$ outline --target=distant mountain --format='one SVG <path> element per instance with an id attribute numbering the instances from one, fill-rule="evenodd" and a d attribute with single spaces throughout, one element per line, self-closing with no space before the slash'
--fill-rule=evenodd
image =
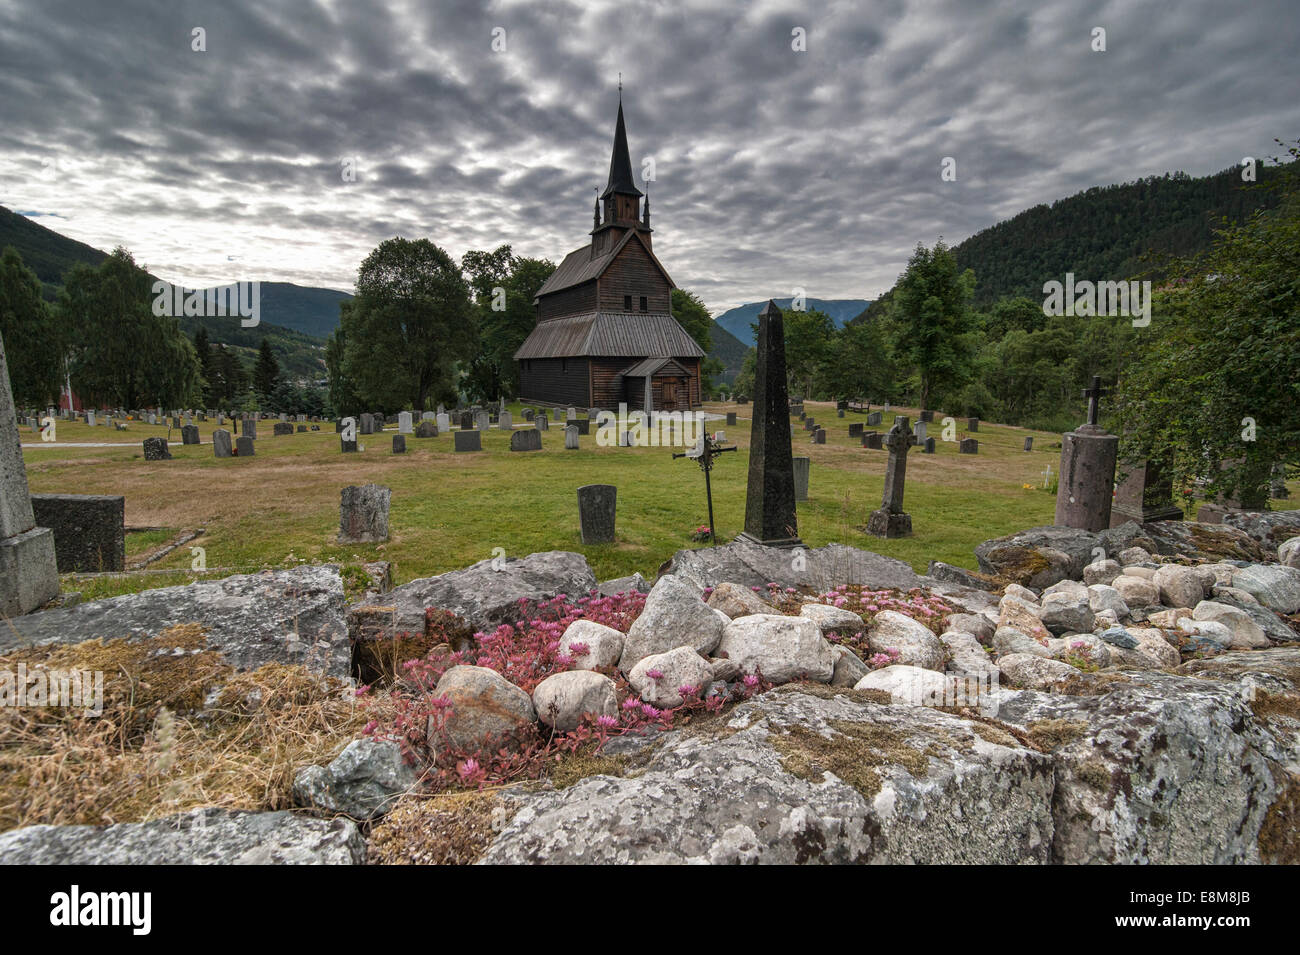
<path id="1" fill-rule="evenodd" d="M 354 297 L 349 293 L 327 288 L 299 286 L 291 283 L 263 282 L 261 286 L 261 320 L 299 331 L 309 336 L 328 338 L 339 324 L 340 303 Z"/>
<path id="2" fill-rule="evenodd" d="M 717 359 L 723 364 L 724 370 L 717 378 L 718 382 L 732 383 L 742 367 L 745 357 L 749 350 L 747 346 L 715 321 L 710 330 L 712 345 L 708 357 Z"/>
<path id="3" fill-rule="evenodd" d="M 763 301 L 735 307 L 716 317 L 715 322 L 747 347 L 752 347 L 756 340 L 752 326 L 757 320 L 758 313 L 767 302 Z M 871 303 L 867 300 L 852 299 L 836 300 L 826 300 L 807 298 L 806 309 L 822 311 L 832 318 L 837 327 L 842 327 L 866 309 Z M 784 310 L 789 308 L 793 299 L 774 299 L 778 307 Z"/>
<path id="4" fill-rule="evenodd" d="M 90 246 L 62 235 L 39 224 L 27 217 L 0 206 L 0 250 L 7 246 L 13 246 L 20 254 L 26 266 L 32 269 L 43 284 L 46 298 L 52 300 L 62 283 L 62 275 L 77 262 L 83 262 L 93 267 L 99 265 L 108 255 Z"/>

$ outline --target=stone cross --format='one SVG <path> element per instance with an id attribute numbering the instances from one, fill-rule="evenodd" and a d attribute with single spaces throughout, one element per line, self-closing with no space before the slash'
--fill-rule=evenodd
<path id="1" fill-rule="evenodd" d="M 889 453 L 886 470 L 881 507 L 872 513 L 867 523 L 867 532 L 879 537 L 892 538 L 912 535 L 911 516 L 903 511 L 903 501 L 907 454 L 911 447 L 917 443 L 916 436 L 910 431 L 908 417 L 899 416 L 883 442 Z"/>
<path id="2" fill-rule="evenodd" d="M 1109 393 L 1110 389 L 1102 389 L 1100 376 L 1093 375 L 1091 387 L 1082 392 L 1083 396 L 1088 399 L 1088 425 L 1095 427 L 1098 426 L 1099 403 L 1100 398 Z"/>

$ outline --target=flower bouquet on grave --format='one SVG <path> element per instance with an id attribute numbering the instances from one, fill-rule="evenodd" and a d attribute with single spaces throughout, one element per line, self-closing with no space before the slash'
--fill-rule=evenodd
<path id="1" fill-rule="evenodd" d="M 706 525 L 696 527 L 691 536 L 691 540 L 695 542 L 705 542 L 711 540 L 711 528 Z"/>

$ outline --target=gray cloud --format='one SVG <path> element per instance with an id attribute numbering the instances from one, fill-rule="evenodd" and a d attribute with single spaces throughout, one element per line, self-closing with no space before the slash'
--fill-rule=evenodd
<path id="1" fill-rule="evenodd" d="M 454 254 L 508 242 L 521 254 L 558 259 L 585 240 L 593 193 L 606 176 L 620 70 L 634 163 L 653 155 L 657 179 L 650 184 L 657 251 L 679 284 L 697 291 L 715 310 L 804 288 L 817 297 L 872 297 L 892 285 L 916 242 L 957 241 L 1022 209 L 1093 186 L 1179 169 L 1198 175 L 1274 151 L 1272 139 L 1300 136 L 1295 60 L 1300 12 L 1289 0 L 1224 7 L 1211 1 L 1106 4 L 1091 12 L 1065 0 L 778 4 L 607 2 L 525 4 L 408 0 L 363 4 L 321 0 L 194 2 L 0 0 L 0 204 L 62 217 L 60 231 L 101 248 L 123 243 L 168 278 L 188 285 L 250 277 L 349 288 L 367 251 L 390 235 L 427 236 Z M 958 182 L 939 181 L 944 156 L 957 160 Z M 1107 53 L 1089 49 L 1095 26 L 1107 29 Z M 795 27 L 807 32 L 807 52 L 790 50 Z M 195 27 L 206 29 L 207 52 L 190 49 Z M 495 28 L 505 29 L 506 51 L 491 49 Z"/>

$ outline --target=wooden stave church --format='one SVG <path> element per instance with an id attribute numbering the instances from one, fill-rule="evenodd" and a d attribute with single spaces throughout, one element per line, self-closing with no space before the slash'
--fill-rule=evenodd
<path id="1" fill-rule="evenodd" d="M 702 349 L 671 315 L 672 280 L 652 249 L 649 200 L 634 183 L 620 96 L 608 183 L 595 205 L 591 243 L 569 254 L 535 296 L 537 325 L 514 355 L 519 369 L 519 398 L 526 403 L 614 409 L 625 403 L 629 410 L 682 411 L 700 406 Z"/>

